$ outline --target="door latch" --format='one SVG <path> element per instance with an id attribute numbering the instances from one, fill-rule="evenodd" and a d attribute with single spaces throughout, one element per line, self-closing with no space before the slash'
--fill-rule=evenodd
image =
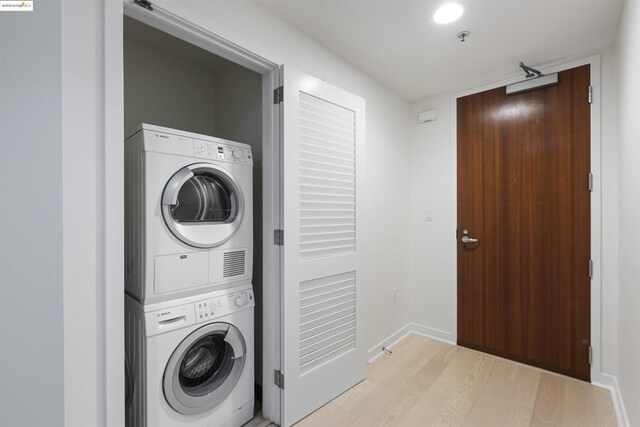
<path id="1" fill-rule="evenodd" d="M 471 243 L 475 243 L 479 242 L 479 239 L 475 238 L 469 237 L 469 233 L 468 230 L 463 230 L 463 235 L 461 239 L 462 243 L 464 244 Z"/>

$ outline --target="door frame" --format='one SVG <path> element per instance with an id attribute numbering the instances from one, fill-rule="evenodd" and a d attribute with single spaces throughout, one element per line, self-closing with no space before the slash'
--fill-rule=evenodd
<path id="1" fill-rule="evenodd" d="M 123 178 L 123 107 L 124 103 L 123 84 L 123 28 L 122 19 L 126 15 L 254 71 L 262 75 L 263 181 L 263 284 L 272 283 L 278 286 L 263 287 L 263 306 L 276 308 L 263 313 L 263 341 L 262 410 L 265 418 L 280 424 L 280 411 L 281 391 L 273 382 L 273 370 L 280 370 L 281 362 L 280 310 L 282 285 L 281 264 L 281 247 L 274 245 L 273 230 L 281 229 L 281 175 L 280 110 L 273 102 L 274 91 L 280 84 L 279 65 L 219 36 L 205 28 L 191 21 L 190 14 L 175 2 L 153 1 L 153 12 L 125 0 L 105 1 L 105 21 L 104 38 L 110 42 L 104 52 L 105 66 L 105 88 L 113 89 L 106 92 L 105 115 L 105 133 L 110 141 L 105 150 L 112 154 L 105 159 L 105 177 L 120 177 L 113 181 L 106 180 L 106 190 L 116 203 L 105 205 L 106 217 L 114 219 L 112 227 L 107 219 L 106 229 L 111 229 L 113 235 L 122 237 L 113 239 L 113 245 L 109 250 L 114 260 L 122 260 L 124 256 L 124 233 L 122 225 L 124 195 Z M 124 371 L 123 344 L 124 276 L 112 279 L 119 286 L 113 286 L 105 301 L 105 321 L 108 339 L 115 344 L 112 348 L 106 345 L 106 356 L 107 364 L 112 376 Z M 108 384 L 106 417 L 116 419 L 124 415 L 124 401 L 120 381 Z"/>
<path id="2" fill-rule="evenodd" d="M 591 258 L 593 262 L 593 275 L 591 281 L 590 299 L 591 304 L 590 317 L 592 360 L 590 371 L 592 384 L 608 388 L 612 386 L 610 377 L 602 372 L 601 334 L 602 282 L 602 202 L 601 109 L 601 54 L 590 56 L 569 61 L 560 61 L 546 64 L 536 67 L 545 74 L 557 72 L 586 65 L 590 65 L 592 92 L 593 96 L 591 106 L 590 129 L 591 139 L 590 143 L 591 169 L 593 176 L 593 190 L 591 194 Z M 457 224 L 457 99 L 469 95 L 493 89 L 524 80 L 521 73 L 516 76 L 459 92 L 453 94 L 451 101 L 452 121 L 452 158 L 453 164 L 451 180 L 452 184 L 452 211 L 454 215 L 453 229 L 450 235 L 455 235 Z M 452 340 L 457 343 L 457 245 L 454 240 L 452 247 L 453 264 L 452 269 L 451 310 Z M 585 98 L 589 93 L 585 92 Z"/>

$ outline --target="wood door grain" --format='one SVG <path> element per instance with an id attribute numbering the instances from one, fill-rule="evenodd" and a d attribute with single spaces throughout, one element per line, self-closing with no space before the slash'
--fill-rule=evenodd
<path id="1" fill-rule="evenodd" d="M 590 167 L 590 106 L 587 95 L 590 82 L 590 69 L 588 65 L 559 73 L 559 85 L 507 97 L 504 87 L 457 99 L 457 194 L 458 344 L 478 349 L 589 381 L 590 309 L 590 192 L 587 184 Z M 462 244 L 462 230 L 468 230 L 469 236 L 480 239 L 478 243 Z"/>

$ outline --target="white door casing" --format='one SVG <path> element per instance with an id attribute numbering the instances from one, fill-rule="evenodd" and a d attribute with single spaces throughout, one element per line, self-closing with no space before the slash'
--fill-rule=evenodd
<path id="1" fill-rule="evenodd" d="M 361 207 L 365 132 L 365 103 L 364 99 L 303 73 L 283 67 L 284 102 L 280 104 L 283 118 L 283 142 L 282 195 L 284 239 L 283 256 L 282 371 L 284 375 L 284 389 L 282 393 L 282 426 L 289 426 L 361 381 L 365 378 L 366 358 L 363 322 L 363 285 L 361 281 L 359 257 L 362 251 L 360 245 L 362 211 Z"/>

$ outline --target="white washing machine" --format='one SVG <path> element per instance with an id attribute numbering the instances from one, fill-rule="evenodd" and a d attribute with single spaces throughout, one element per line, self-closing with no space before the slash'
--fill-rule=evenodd
<path id="1" fill-rule="evenodd" d="M 142 123 L 125 141 L 125 284 L 126 292 L 145 304 L 199 294 L 218 288 L 223 288 L 251 280 L 253 259 L 253 228 L 252 155 L 250 145 Z"/>
<path id="2" fill-rule="evenodd" d="M 251 283 L 233 288 L 217 291 L 194 297 L 144 306 L 127 294 L 125 305 L 125 348 L 129 390 L 127 390 L 126 427 L 238 427 L 252 419 L 254 406 L 254 298 Z"/>

